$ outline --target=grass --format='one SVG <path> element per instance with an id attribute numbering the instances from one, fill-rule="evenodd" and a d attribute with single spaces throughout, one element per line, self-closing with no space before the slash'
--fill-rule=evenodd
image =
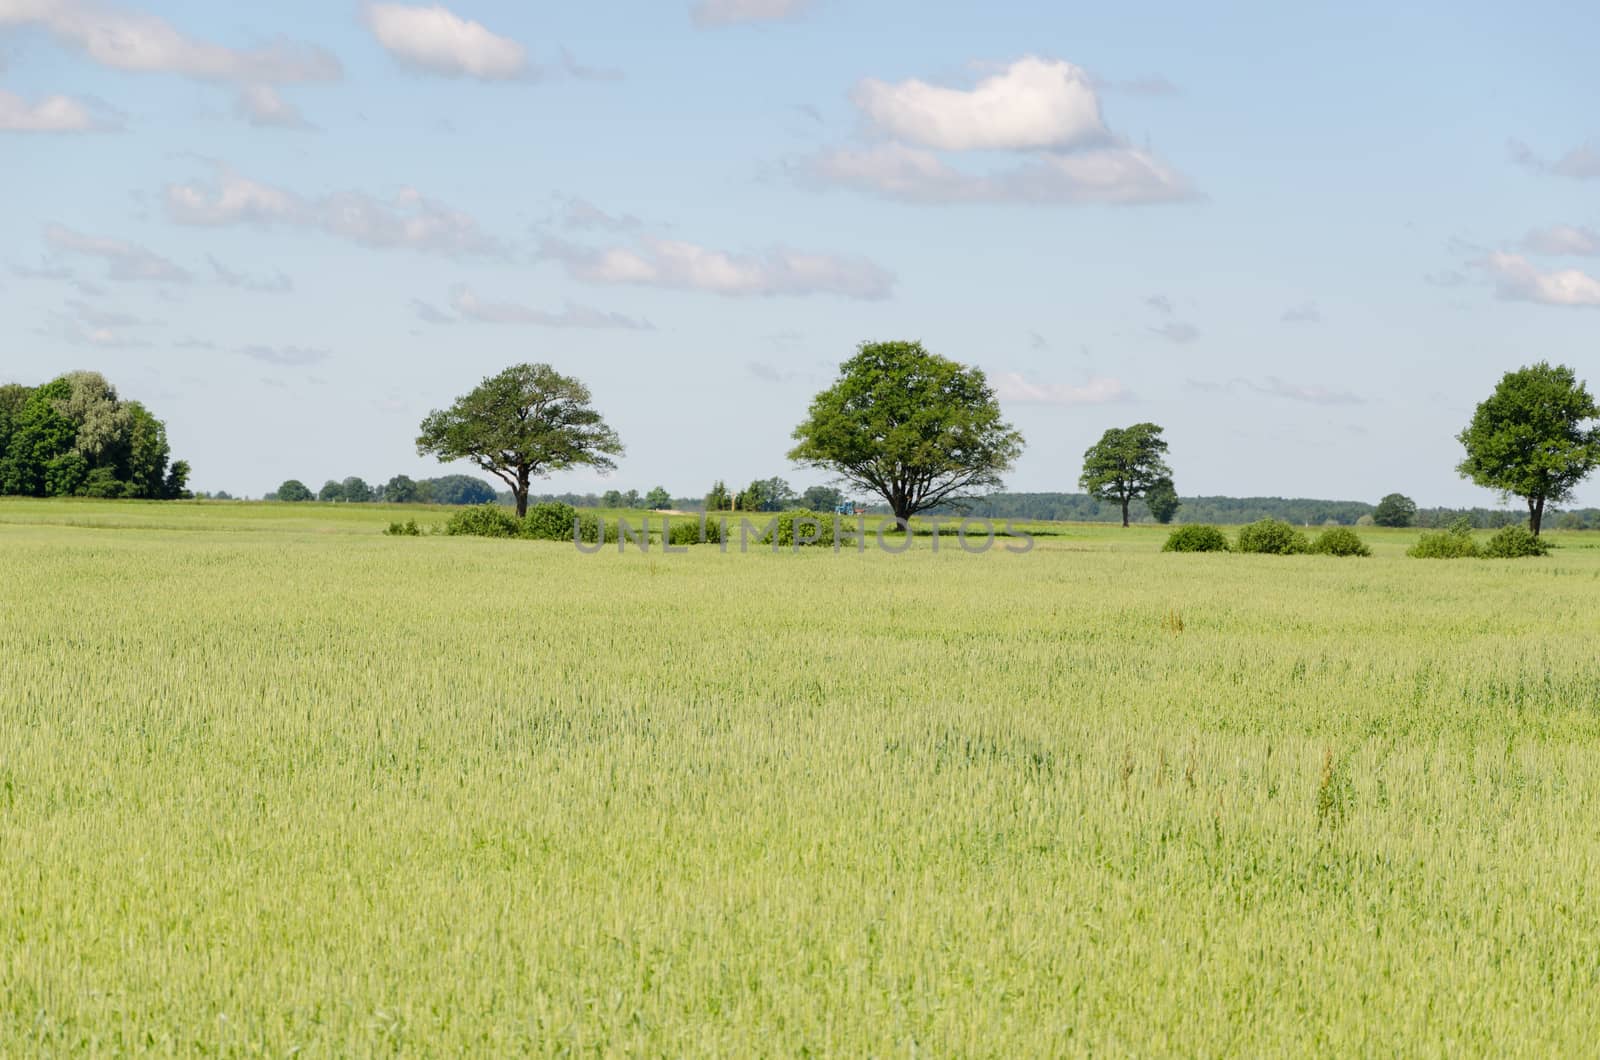
<path id="1" fill-rule="evenodd" d="M 567 544 L 380 536 L 399 509 L 361 506 L 22 502 L 0 501 L 0 1045 L 5 1054 L 403 1055 L 633 1053 L 658 1055 L 1585 1054 L 1600 1033 L 1600 832 L 1599 535 L 1567 534 L 1549 559 L 1431 564 L 1403 557 L 1416 532 L 1364 530 L 1373 559 L 1161 553 L 1158 528 L 1061 527 L 1028 555 L 967 555 L 918 539 L 911 554 L 578 554 Z"/>

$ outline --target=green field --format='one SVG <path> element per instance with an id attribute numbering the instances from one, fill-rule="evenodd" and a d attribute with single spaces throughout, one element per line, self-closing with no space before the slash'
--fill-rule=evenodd
<path id="1" fill-rule="evenodd" d="M 1583 1055 L 1600 1030 L 1600 534 L 1550 534 L 1561 546 L 1546 560 L 1426 562 L 1403 556 L 1414 532 L 1367 530 L 1373 559 L 1161 554 L 1159 530 L 1062 525 L 1027 555 L 914 552 L 578 555 L 569 544 L 381 535 L 391 518 L 443 522 L 447 512 L 362 506 L 7 501 L 0 502 L 0 1052 L 313 1056 L 509 1054 L 780 1055 Z"/>

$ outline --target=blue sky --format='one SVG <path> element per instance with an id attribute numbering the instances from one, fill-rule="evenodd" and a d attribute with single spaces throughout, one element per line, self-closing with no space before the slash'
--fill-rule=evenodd
<path id="1" fill-rule="evenodd" d="M 579 4 L 155 3 L 122 7 L 67 0 L 0 0 L 0 377 L 35 383 L 72 368 L 96 368 L 162 416 L 197 488 L 260 495 L 283 480 L 439 474 L 413 451 L 419 419 L 509 363 L 544 360 L 584 380 L 630 451 L 609 480 L 576 472 L 549 480 L 549 491 L 665 486 L 678 496 L 776 474 L 809 484 L 783 457 L 810 397 L 863 339 L 911 338 L 987 371 L 1029 444 L 1009 489 L 1074 491 L 1083 451 L 1106 428 L 1150 419 L 1166 426 L 1180 492 L 1370 499 L 1401 489 L 1425 504 L 1493 504 L 1495 496 L 1457 478 L 1455 435 L 1503 371 L 1543 358 L 1567 363 L 1600 386 L 1600 71 L 1592 57 L 1600 15 L 1573 5 L 1083 5 L 862 0 L 665 0 Z M 1578 500 L 1600 505 L 1600 483 L 1588 483 Z"/>

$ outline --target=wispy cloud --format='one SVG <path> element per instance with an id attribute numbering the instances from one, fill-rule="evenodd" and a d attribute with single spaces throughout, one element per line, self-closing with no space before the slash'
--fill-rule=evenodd
<path id="1" fill-rule="evenodd" d="M 813 6 L 813 0 L 700 0 L 690 8 L 692 22 L 699 28 L 711 28 L 746 23 L 769 22 L 787 20 L 801 16 Z"/>
<path id="2" fill-rule="evenodd" d="M 1553 256 L 1600 256 L 1600 234 L 1586 226 L 1557 225 L 1531 231 L 1521 241 L 1521 248 L 1528 253 Z"/>
<path id="3" fill-rule="evenodd" d="M 487 301 L 480 298 L 469 288 L 460 285 L 452 293 L 451 305 L 463 318 L 485 323 L 524 325 L 558 328 L 652 330 L 653 326 L 648 321 L 598 309 L 568 301 L 560 312 L 539 310 L 518 303 Z"/>
<path id="4" fill-rule="evenodd" d="M 1000 373 L 995 379 L 995 391 L 1000 400 L 1026 404 L 1067 405 L 1103 404 L 1126 400 L 1133 396 L 1119 379 L 1105 377 L 1095 377 L 1082 384 L 1065 384 L 1031 381 L 1018 372 Z"/>
<path id="5" fill-rule="evenodd" d="M 105 131 L 115 127 L 115 123 L 97 116 L 87 102 L 60 94 L 46 96 L 31 102 L 14 93 L 0 89 L 0 131 L 19 132 L 82 132 Z"/>
<path id="6" fill-rule="evenodd" d="M 1512 160 L 1518 164 L 1536 171 L 1577 179 L 1600 179 L 1600 142 L 1591 141 L 1571 149 L 1559 158 L 1552 161 L 1544 158 L 1523 142 L 1513 139 L 1508 142 L 1508 152 Z"/>
<path id="7" fill-rule="evenodd" d="M 186 283 L 192 278 L 189 272 L 171 261 L 136 243 L 117 239 L 84 234 L 59 224 L 52 223 L 45 226 L 44 234 L 46 241 L 55 249 L 63 252 L 99 258 L 107 263 L 107 275 L 109 279 L 128 282 L 135 281 Z"/>
<path id="8" fill-rule="evenodd" d="M 217 282 L 225 286 L 245 290 L 264 293 L 290 293 L 294 286 L 290 277 L 280 271 L 269 278 L 254 277 L 231 269 L 224 265 L 214 257 L 208 255 L 208 261 L 213 271 L 213 275 Z"/>
<path id="9" fill-rule="evenodd" d="M 639 285 L 707 292 L 730 297 L 827 294 L 865 300 L 885 299 L 891 295 L 896 278 L 891 273 L 866 259 L 777 248 L 754 254 L 729 253 L 682 241 L 644 237 L 633 245 L 594 248 L 549 238 L 541 245 L 541 257 L 561 263 L 571 277 L 590 283 Z"/>
<path id="10" fill-rule="evenodd" d="M 306 366 L 327 360 L 331 355 L 327 349 L 293 346 L 275 346 L 256 344 L 240 347 L 238 352 L 244 356 L 269 364 L 282 367 L 293 367 Z"/>

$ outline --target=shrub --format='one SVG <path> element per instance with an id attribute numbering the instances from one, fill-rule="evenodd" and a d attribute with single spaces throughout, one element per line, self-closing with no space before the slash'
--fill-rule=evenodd
<path id="1" fill-rule="evenodd" d="M 476 536 L 496 538 L 508 538 L 517 536 L 521 530 L 521 525 L 514 514 L 497 504 L 490 503 L 463 508 L 451 516 L 446 526 L 446 533 L 453 536 Z"/>
<path id="2" fill-rule="evenodd" d="M 524 538 L 551 541 L 572 541 L 575 524 L 578 518 L 577 509 L 564 503 L 540 503 L 530 507 L 521 524 L 520 536 Z"/>
<path id="3" fill-rule="evenodd" d="M 669 543 L 675 546 L 705 543 L 717 544 L 721 542 L 721 525 L 716 518 L 709 517 L 704 520 L 704 532 L 702 537 L 702 526 L 700 518 L 691 521 L 675 522 L 670 525 Z"/>
<path id="4" fill-rule="evenodd" d="M 1521 558 L 1548 555 L 1549 546 L 1523 526 L 1511 525 L 1503 528 L 1490 537 L 1479 554 L 1488 558 Z"/>
<path id="5" fill-rule="evenodd" d="M 1356 556 L 1365 557 L 1371 555 L 1370 549 L 1354 531 L 1343 527 L 1335 527 L 1323 531 L 1312 545 L 1310 551 L 1314 553 L 1336 556 Z"/>
<path id="6" fill-rule="evenodd" d="M 1247 553 L 1286 555 L 1303 553 L 1309 551 L 1309 544 L 1304 534 L 1282 520 L 1267 518 L 1240 528 L 1236 547 L 1237 551 Z"/>
<path id="7" fill-rule="evenodd" d="M 403 522 L 392 522 L 384 533 L 389 536 L 421 536 L 421 532 L 414 518 Z"/>
<path id="8" fill-rule="evenodd" d="M 1231 550 L 1227 537 L 1221 530 L 1214 526 L 1205 524 L 1192 524 L 1179 527 L 1172 531 L 1163 547 L 1163 552 L 1226 552 Z"/>
<path id="9" fill-rule="evenodd" d="M 603 522 L 604 530 L 604 543 L 615 543 L 618 538 L 618 528 L 616 520 L 612 519 L 603 520 L 593 512 L 584 512 L 578 518 L 578 536 L 581 541 L 588 544 L 600 544 L 600 529 Z"/>
<path id="10" fill-rule="evenodd" d="M 1470 558 L 1479 556 L 1479 549 L 1471 536 L 1470 524 L 1466 529 L 1454 525 L 1450 530 L 1424 533 L 1407 554 L 1414 558 L 1441 559 Z"/>
<path id="11" fill-rule="evenodd" d="M 770 516 L 763 517 L 763 513 L 751 513 L 748 517 L 753 527 L 763 528 L 774 522 L 776 526 L 752 539 L 752 543 L 772 547 L 775 535 L 777 548 L 794 548 L 797 531 L 807 536 L 806 545 L 832 547 L 836 530 L 836 516 L 831 513 L 818 513 L 807 510 L 789 510 Z M 730 519 L 729 536 L 738 536 L 739 522 Z"/>

